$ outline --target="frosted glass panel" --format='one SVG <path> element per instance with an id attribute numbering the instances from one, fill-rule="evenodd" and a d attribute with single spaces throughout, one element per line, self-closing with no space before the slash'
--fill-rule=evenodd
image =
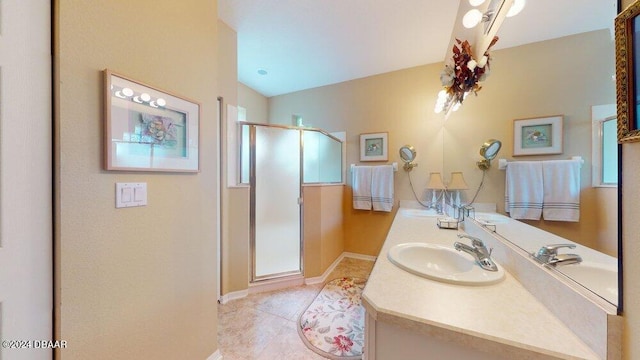
<path id="1" fill-rule="evenodd" d="M 300 248 L 300 206 L 298 202 L 300 195 L 300 134 L 298 130 L 262 127 L 258 126 L 256 130 L 255 155 L 255 276 L 257 278 L 286 273 L 297 272 L 301 271 Z"/>
<path id="2" fill-rule="evenodd" d="M 250 125 L 241 125 L 241 135 L 240 158 L 240 172 L 241 176 L 240 181 L 243 184 L 249 184 L 250 168 Z"/>
<path id="3" fill-rule="evenodd" d="M 617 119 L 603 121 L 602 128 L 602 183 L 607 184 L 617 184 L 618 180 L 618 164 L 617 141 Z"/>
<path id="4" fill-rule="evenodd" d="M 304 183 L 338 183 L 342 182 L 342 143 L 320 132 L 304 130 Z"/>

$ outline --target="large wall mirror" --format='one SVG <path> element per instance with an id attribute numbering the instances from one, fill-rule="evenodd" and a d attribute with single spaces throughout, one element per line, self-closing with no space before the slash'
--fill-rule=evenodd
<path id="1" fill-rule="evenodd" d="M 443 122 L 444 144 L 443 174 L 462 171 L 471 189 L 465 192 L 463 203 L 470 200 L 482 180 L 484 184 L 475 202 L 496 204 L 497 212 L 505 214 L 505 171 L 498 168 L 498 159 L 514 161 L 560 160 L 580 156 L 584 161 L 580 174 L 580 222 L 572 222 L 537 220 L 521 220 L 529 225 L 546 231 L 596 251 L 611 264 L 612 285 L 608 288 L 606 296 L 592 287 L 595 293 L 611 303 L 618 305 L 617 273 L 618 241 L 618 202 L 617 183 L 609 178 L 617 179 L 616 145 L 610 146 L 611 124 L 615 127 L 616 111 L 616 83 L 613 76 L 616 72 L 614 26 L 617 3 L 609 0 L 606 14 L 601 14 L 601 28 L 587 31 L 577 31 L 569 36 L 493 51 L 492 71 L 477 96 L 469 97 L 460 109 Z M 561 154 L 514 156 L 514 123 L 517 119 L 542 118 L 561 114 L 563 121 L 563 145 Z M 481 159 L 477 149 L 490 137 L 502 141 L 502 149 L 483 179 L 482 172 L 475 164 Z M 529 253 L 535 253 L 540 247 L 511 234 L 498 224 L 495 231 Z M 515 23 L 506 21 L 500 30 L 501 41 L 507 41 Z M 567 276 L 589 287 L 588 283 L 565 271 Z M 592 169 L 596 169 L 596 173 L 608 172 L 596 182 Z M 594 154 L 592 150 L 598 142 L 603 150 Z M 530 16 L 525 11 L 518 16 Z M 562 266 L 556 268 L 563 273 Z"/>
<path id="2" fill-rule="evenodd" d="M 616 185 L 603 178 L 598 186 L 592 181 L 594 124 L 608 123 L 616 114 L 616 103 L 614 19 L 617 14 L 617 0 L 574 0 L 558 1 L 549 0 L 540 12 L 524 10 L 517 16 L 503 23 L 499 32 L 500 39 L 492 53 L 491 72 L 477 96 L 469 96 L 458 110 L 445 119 L 443 114 L 434 114 L 433 109 L 442 86 L 439 78 L 443 63 L 425 65 L 355 81 L 269 98 L 269 120 L 274 123 L 290 123 L 292 114 L 302 113 L 315 126 L 327 131 L 347 131 L 347 162 L 358 162 L 358 133 L 389 131 L 390 161 L 402 162 L 397 150 L 406 143 L 415 146 L 419 166 L 411 171 L 416 191 L 422 199 L 430 199 L 430 192 L 425 189 L 429 172 L 441 172 L 446 183 L 450 181 L 452 173 L 462 172 L 470 189 L 462 192 L 462 203 L 470 201 L 481 181 L 483 185 L 475 202 L 496 204 L 497 212 L 504 212 L 505 172 L 498 169 L 499 159 L 503 158 L 509 161 L 563 159 L 580 156 L 585 160 L 581 170 L 581 215 L 580 222 L 526 221 L 531 225 L 595 250 L 617 263 L 618 245 L 618 210 Z M 563 145 L 562 154 L 513 156 L 513 128 L 515 119 L 542 118 L 561 114 L 563 121 Z M 561 24 L 567 32 L 561 37 L 550 36 L 542 40 L 518 46 L 508 46 L 510 33 L 530 34 L 544 32 L 546 23 L 552 21 Z M 476 164 L 481 159 L 478 149 L 488 138 L 502 141 L 502 148 L 483 179 L 483 173 Z M 407 175 L 400 170 L 396 176 L 396 200 L 409 200 L 413 199 Z M 583 10 L 588 2 L 589 8 L 578 15 L 563 6 Z M 518 244 L 518 237 L 510 237 L 509 241 Z M 555 11 L 559 3 L 565 11 Z M 529 253 L 528 244 L 519 243 Z M 537 27 L 532 30 L 532 21 Z"/>

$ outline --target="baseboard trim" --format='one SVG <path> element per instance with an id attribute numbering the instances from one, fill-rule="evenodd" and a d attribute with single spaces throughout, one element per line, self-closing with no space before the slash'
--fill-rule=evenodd
<path id="1" fill-rule="evenodd" d="M 344 255 L 345 253 L 343 252 L 334 261 L 324 272 L 321 276 L 308 278 L 305 279 L 305 284 L 308 285 L 312 285 L 325 282 L 330 273 L 335 269 L 340 262 L 340 261 L 344 259 Z"/>
<path id="2" fill-rule="evenodd" d="M 341 255 L 344 255 L 344 257 L 348 257 L 356 259 L 371 261 L 375 261 L 374 262 L 377 260 L 377 256 L 366 255 L 362 254 L 347 252 L 345 252 Z"/>
<path id="3" fill-rule="evenodd" d="M 297 276 L 278 279 L 268 280 L 263 281 L 249 284 L 248 294 L 252 294 L 277 290 L 285 288 L 299 286 L 305 284 L 304 278 L 301 274 Z"/>
<path id="4" fill-rule="evenodd" d="M 216 350 L 216 352 L 215 352 L 208 357 L 207 358 L 206 360 L 222 360 L 223 358 L 222 353 L 221 355 L 220 350 Z"/>
<path id="5" fill-rule="evenodd" d="M 305 279 L 305 284 L 310 285 L 321 283 L 325 282 L 330 274 L 344 258 L 348 258 L 347 257 L 361 260 L 376 261 L 377 257 L 375 256 L 366 255 L 348 252 L 343 252 L 338 257 L 324 272 L 321 276 L 308 278 Z"/>
<path id="6" fill-rule="evenodd" d="M 369 261 L 376 261 L 377 257 L 375 256 L 361 254 L 349 252 L 343 252 L 338 257 L 324 272 L 321 276 L 308 278 L 304 278 L 300 276 L 279 279 L 269 280 L 257 283 L 249 284 L 249 289 L 232 292 L 221 296 L 220 301 L 221 304 L 226 304 L 230 301 L 240 299 L 246 297 L 250 294 L 259 293 L 297 286 L 304 284 L 308 285 L 312 285 L 325 282 L 330 274 L 344 258 L 351 258 Z"/>
<path id="7" fill-rule="evenodd" d="M 229 293 L 221 296 L 220 301 L 221 304 L 226 304 L 230 301 L 240 299 L 248 296 L 249 293 L 248 288 L 247 290 L 243 290 L 232 292 Z"/>

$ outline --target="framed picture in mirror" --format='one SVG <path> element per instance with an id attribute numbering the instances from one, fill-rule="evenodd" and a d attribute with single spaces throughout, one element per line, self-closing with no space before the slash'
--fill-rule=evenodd
<path id="1" fill-rule="evenodd" d="M 360 162 L 371 161 L 388 161 L 388 135 L 387 131 L 382 133 L 366 133 L 360 135 Z"/>
<path id="2" fill-rule="evenodd" d="M 640 91 L 640 61 L 639 57 L 640 37 L 635 33 L 640 30 L 640 1 L 636 1 L 616 17 L 615 22 L 616 71 L 617 101 L 618 125 L 617 135 L 619 143 L 640 141 L 640 130 L 638 126 L 639 101 Z"/>
<path id="3" fill-rule="evenodd" d="M 514 141 L 513 156 L 561 154 L 563 151 L 562 139 L 563 115 L 555 115 L 546 117 L 536 118 L 518 119 L 514 120 Z"/>

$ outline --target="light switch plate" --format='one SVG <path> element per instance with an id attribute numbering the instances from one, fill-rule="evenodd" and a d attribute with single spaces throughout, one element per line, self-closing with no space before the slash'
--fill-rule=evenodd
<path id="1" fill-rule="evenodd" d="M 133 207 L 143 206 L 147 205 L 147 183 L 116 183 L 116 208 L 120 208 Z"/>

